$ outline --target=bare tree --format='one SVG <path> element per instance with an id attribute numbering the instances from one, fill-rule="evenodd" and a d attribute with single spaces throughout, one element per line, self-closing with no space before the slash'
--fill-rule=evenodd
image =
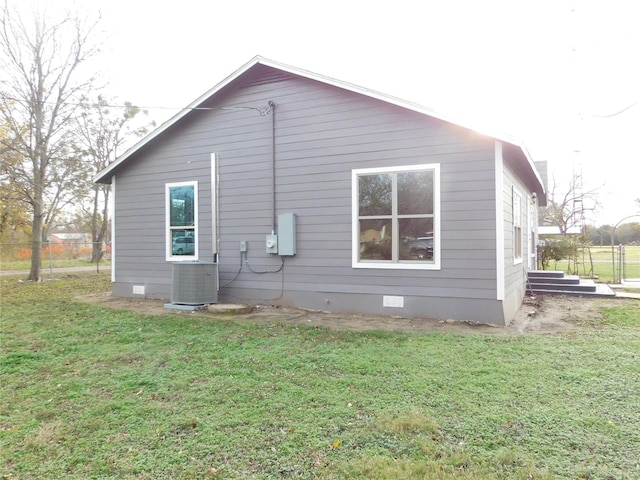
<path id="1" fill-rule="evenodd" d="M 599 196 L 599 191 L 601 187 L 587 190 L 583 189 L 583 180 L 581 174 L 574 174 L 567 185 L 562 186 L 557 183 L 554 176 L 548 196 L 547 206 L 541 208 L 540 217 L 540 221 L 542 225 L 556 226 L 560 229 L 560 234 L 565 235 L 573 229 L 579 228 L 581 233 L 584 233 L 585 222 L 588 216 L 590 216 L 600 207 Z"/>
<path id="2" fill-rule="evenodd" d="M 60 19 L 56 20 L 36 11 L 26 23 L 16 8 L 10 8 L 6 0 L 0 13 L 0 68 L 0 114 L 7 125 L 10 140 L 4 145 L 21 157 L 11 173 L 32 213 L 32 258 L 29 280 L 41 282 L 41 247 L 46 228 L 62 205 L 71 198 L 69 189 L 76 183 L 72 174 L 78 172 L 78 159 L 70 155 L 69 141 L 71 132 L 70 127 L 77 108 L 77 100 L 81 94 L 90 90 L 95 81 L 95 76 L 83 76 L 80 70 L 86 61 L 99 52 L 91 37 L 98 22 L 90 22 L 68 12 Z"/>
<path id="3" fill-rule="evenodd" d="M 85 165 L 91 168 L 94 176 L 116 159 L 119 153 L 134 140 L 145 134 L 155 124 L 152 122 L 146 125 L 135 122 L 139 115 L 147 115 L 146 111 L 126 101 L 122 107 L 113 107 L 118 103 L 100 96 L 93 102 L 83 99 L 82 108 L 77 117 L 76 149 L 85 161 Z M 103 243 L 107 232 L 109 213 L 109 203 L 110 185 L 99 184 L 91 182 L 88 189 L 90 193 L 90 208 L 83 210 L 89 216 L 89 226 L 93 241 L 92 262 L 98 262 L 101 256 Z"/>

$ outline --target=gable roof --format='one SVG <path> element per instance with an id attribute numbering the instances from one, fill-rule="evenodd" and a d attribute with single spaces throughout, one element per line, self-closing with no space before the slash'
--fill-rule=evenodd
<path id="1" fill-rule="evenodd" d="M 222 90 L 255 67 L 260 65 L 336 87 L 372 98 L 469 129 L 503 142 L 513 145 L 521 151 L 537 181 L 539 194 L 545 194 L 545 187 L 532 159 L 523 143 L 505 134 L 488 133 L 477 128 L 460 122 L 448 116 L 417 104 L 349 83 L 270 60 L 260 56 L 256 56 L 251 60 L 206 92 L 200 96 L 179 112 L 147 135 L 126 151 L 117 159 L 94 177 L 94 183 L 109 183 L 114 171 L 138 151 L 168 130 L 182 119 L 211 99 Z"/>

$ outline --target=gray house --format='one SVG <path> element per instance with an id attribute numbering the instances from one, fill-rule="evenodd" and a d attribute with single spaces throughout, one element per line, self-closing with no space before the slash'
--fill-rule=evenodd
<path id="1" fill-rule="evenodd" d="M 114 194 L 112 266 L 113 295 L 170 299 L 175 303 L 208 303 L 224 301 L 287 305 L 337 312 L 353 312 L 464 320 L 508 324 L 523 301 L 527 270 L 535 268 L 536 208 L 546 202 L 544 186 L 536 166 L 522 145 L 507 136 L 488 136 L 423 107 L 257 56 L 135 145 L 96 177 L 95 182 L 112 184 Z"/>

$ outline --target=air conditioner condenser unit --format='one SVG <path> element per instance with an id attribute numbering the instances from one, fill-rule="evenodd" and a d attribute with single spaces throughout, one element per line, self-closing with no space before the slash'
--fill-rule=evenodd
<path id="1" fill-rule="evenodd" d="M 218 275 L 217 270 L 218 265 L 215 263 L 199 263 L 179 262 L 173 264 L 172 275 L 172 284 L 171 303 L 181 305 L 202 305 L 216 303 L 218 299 L 217 284 Z"/>

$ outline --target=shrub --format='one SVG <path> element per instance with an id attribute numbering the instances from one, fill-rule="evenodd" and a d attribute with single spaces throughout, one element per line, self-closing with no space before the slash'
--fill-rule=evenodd
<path id="1" fill-rule="evenodd" d="M 42 252 L 43 258 L 49 256 L 49 255 L 55 258 L 64 258 L 65 249 L 65 245 L 61 244 L 48 244 L 42 247 Z"/>
<path id="2" fill-rule="evenodd" d="M 557 262 L 566 259 L 572 259 L 576 257 L 578 253 L 578 244 L 569 237 L 562 237 L 558 238 L 548 238 L 541 240 L 539 251 L 539 257 L 543 270 L 547 270 L 551 261 Z"/>
<path id="3" fill-rule="evenodd" d="M 30 248 L 24 248 L 20 250 L 15 254 L 15 255 L 18 260 L 27 260 L 31 259 L 32 252 Z"/>

